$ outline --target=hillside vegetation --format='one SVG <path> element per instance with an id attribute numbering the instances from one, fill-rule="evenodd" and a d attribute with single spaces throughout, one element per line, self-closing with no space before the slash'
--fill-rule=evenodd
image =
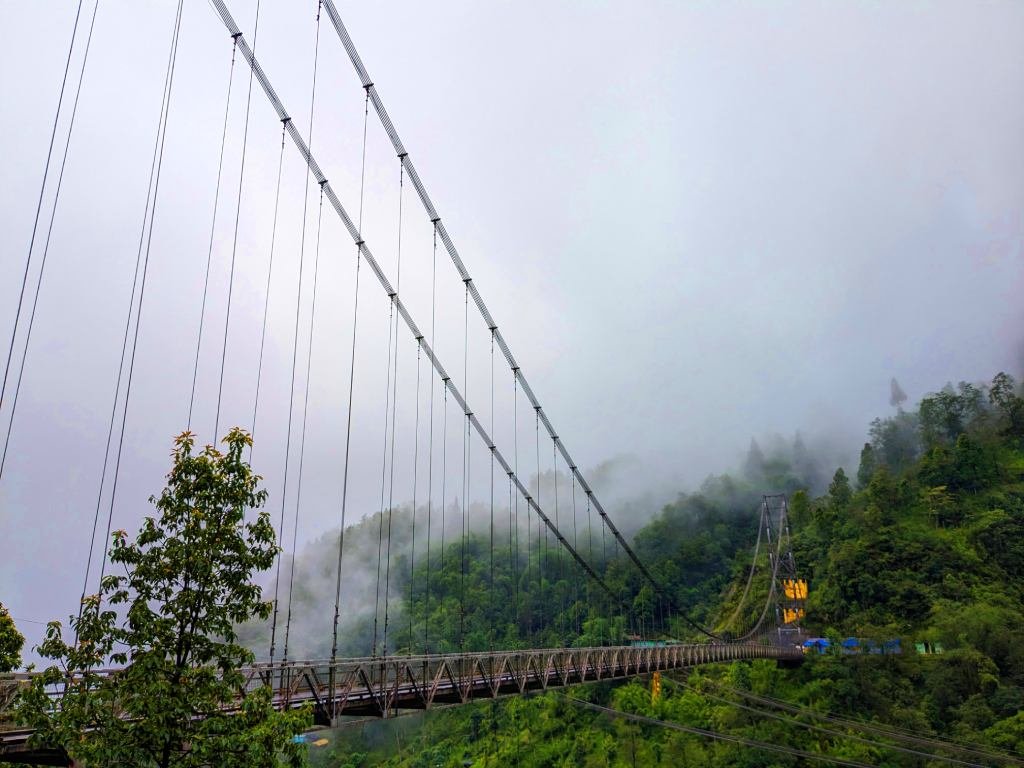
<path id="1" fill-rule="evenodd" d="M 733 766 L 800 765 L 801 759 L 624 720 L 581 708 L 572 698 L 601 702 L 618 710 L 872 764 L 907 766 L 939 765 L 933 759 L 848 738 L 852 725 L 831 725 L 832 734 L 795 727 L 789 714 L 773 719 L 735 704 L 776 699 L 853 720 L 888 724 L 920 734 L 1024 753 L 1024 452 L 1024 399 L 1012 378 L 1001 373 L 988 385 L 959 384 L 925 397 L 913 411 L 896 402 L 896 414 L 873 422 L 854 477 L 837 469 L 823 494 L 814 495 L 813 463 L 801 444 L 767 456 L 754 444 L 741 475 L 710 478 L 698 493 L 679 497 L 635 536 L 635 549 L 695 621 L 720 626 L 742 586 L 756 529 L 757 502 L 761 491 L 789 492 L 794 552 L 799 569 L 811 584 L 805 625 L 810 632 L 831 638 L 902 639 L 901 655 L 813 655 L 799 669 L 781 669 L 769 661 L 707 667 L 665 682 L 660 700 L 654 701 L 644 679 L 621 685 L 594 685 L 556 693 L 428 713 L 421 725 L 365 734 L 345 731 L 317 758 L 329 765 L 449 766 L 466 765 L 574 766 L 688 765 Z M 462 620 L 475 646 L 494 638 L 502 645 L 524 642 L 531 620 L 511 615 L 508 572 L 491 582 L 486 544 L 474 538 L 468 547 L 470 603 Z M 546 607 L 560 629 L 540 634 L 550 642 L 610 642 L 626 629 L 599 626 L 600 604 L 575 595 L 585 588 L 550 565 L 544 604 L 537 593 L 526 598 L 531 616 Z M 434 583 L 436 605 L 426 609 L 421 592 L 408 591 L 405 598 L 415 633 L 428 615 L 446 647 L 458 647 L 461 543 L 455 543 L 442 577 Z M 600 561 L 601 574 L 655 623 L 656 602 L 623 559 L 612 554 Z M 918 641 L 942 653 L 916 654 Z M 675 621 L 667 630 L 685 637 L 685 626 Z"/>

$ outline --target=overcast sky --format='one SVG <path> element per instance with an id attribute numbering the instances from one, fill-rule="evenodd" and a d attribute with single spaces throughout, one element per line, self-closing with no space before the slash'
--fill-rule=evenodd
<path id="1" fill-rule="evenodd" d="M 629 457 L 600 487 L 615 502 L 650 488 L 681 490 L 734 465 L 753 435 L 828 435 L 852 461 L 870 418 L 887 413 L 890 376 L 914 399 L 944 383 L 1024 369 L 1024 6 L 1020 2 L 788 3 L 628 2 L 336 2 L 355 43 L 468 269 L 556 428 L 582 468 Z M 99 11 L 52 236 L 0 500 L 0 597 L 20 618 L 47 619 L 70 612 L 80 590 L 136 256 L 175 3 L 104 0 Z M 173 435 L 185 429 L 211 227 L 214 245 L 193 429 L 208 442 L 214 425 L 249 71 L 235 62 L 217 220 L 213 206 L 232 43 L 209 3 L 187 1 L 183 20 L 113 524 L 133 529 L 161 484 Z M 76 5 L 72 0 L 0 1 L 0 336 L 6 356 Z M 300 255 L 305 255 L 286 516 L 295 514 L 319 198 L 311 184 L 302 252 L 304 165 L 289 142 L 285 151 L 254 464 L 267 479 L 275 521 L 280 513 Z M 300 543 L 339 523 L 356 249 L 326 206 L 321 231 L 299 532 Z M 282 128 L 258 86 L 253 85 L 221 424 L 251 427 Z M 380 507 L 388 356 L 388 300 L 366 269 L 361 273 L 349 520 Z M 364 95 L 344 51 L 325 18 L 321 31 L 311 147 L 346 209 L 358 218 Z M 462 390 L 464 289 L 443 249 L 437 251 L 437 329 L 431 329 L 431 224 L 407 184 L 403 200 L 401 296 Z M 263 0 L 255 52 L 297 126 L 309 137 L 316 2 Z M 399 163 L 371 109 L 367 143 L 363 234 L 392 281 L 397 282 Z M 412 500 L 417 346 L 406 328 L 399 327 L 394 503 Z M 488 330 L 470 306 L 468 400 L 486 425 L 491 422 Z M 511 373 L 495 359 L 495 434 L 499 449 L 514 458 Z M 426 498 L 431 375 L 421 367 L 418 502 Z M 446 497 L 462 497 L 461 422 L 449 411 Z M 537 470 L 532 417 L 520 398 L 518 443 L 523 475 Z M 477 440 L 470 459 L 470 498 L 489 499 L 488 457 Z M 435 381 L 433 498 L 440 499 L 442 401 Z M 228 0 L 228 6 L 252 42 L 254 0 Z M 39 228 L 45 234 L 54 188 L 51 175 Z M 57 135 L 57 161 L 67 132 L 69 95 Z M 551 467 L 550 441 L 541 447 L 542 470 Z M 84 35 L 72 59 L 71 95 Z M 43 254 L 39 235 L 29 287 Z M 93 7 L 84 1 L 81 35 Z"/>

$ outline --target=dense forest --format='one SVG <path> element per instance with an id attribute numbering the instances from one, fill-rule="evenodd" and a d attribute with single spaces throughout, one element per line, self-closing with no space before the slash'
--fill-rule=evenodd
<path id="1" fill-rule="evenodd" d="M 1001 373 L 988 384 L 948 386 L 906 410 L 900 387 L 893 382 L 893 415 L 873 421 L 856 471 L 823 471 L 799 439 L 784 450 L 763 450 L 754 442 L 740 472 L 709 478 L 697 492 L 679 496 L 636 534 L 632 543 L 682 610 L 697 623 L 721 627 L 749 567 L 761 492 L 789 494 L 793 549 L 800 572 L 811 583 L 805 628 L 834 642 L 850 636 L 880 642 L 900 638 L 901 654 L 811 654 L 798 669 L 779 668 L 774 662 L 735 663 L 665 677 L 660 697 L 652 697 L 647 680 L 578 687 L 570 691 L 490 702 L 338 730 L 327 747 L 313 751 L 314 762 L 327 766 L 441 766 L 474 765 L 573 766 L 689 765 L 736 766 L 801 765 L 803 759 L 609 715 L 583 706 L 585 701 L 670 722 L 868 764 L 922 766 L 971 757 L 950 747 L 943 762 L 887 733 L 914 733 L 927 746 L 945 738 L 986 750 L 1024 751 L 1024 443 L 1024 398 L 1013 378 Z M 449 542 L 444 564 L 428 575 L 422 562 L 403 583 L 398 645 L 435 650 L 542 642 L 581 645 L 619 641 L 627 634 L 688 639 L 687 625 L 668 616 L 622 555 L 594 530 L 580 548 L 593 547 L 600 573 L 622 601 L 594 594 L 570 563 L 537 538 L 528 557 L 509 557 L 517 548 L 492 551 L 479 534 Z"/>

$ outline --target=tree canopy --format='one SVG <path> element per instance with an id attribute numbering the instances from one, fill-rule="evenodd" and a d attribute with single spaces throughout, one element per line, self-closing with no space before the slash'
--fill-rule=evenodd
<path id="1" fill-rule="evenodd" d="M 290 738 L 309 724 L 309 712 L 278 713 L 272 708 L 269 688 L 246 692 L 241 668 L 253 661 L 253 654 L 237 642 L 235 625 L 255 617 L 267 618 L 271 609 L 252 576 L 271 567 L 278 550 L 268 513 L 259 510 L 268 495 L 242 456 L 252 438 L 237 428 L 226 436 L 226 453 L 209 446 L 195 454 L 193 436 L 186 431 L 175 440 L 172 468 L 162 493 L 149 499 L 159 514 L 147 517 L 134 541 L 122 530 L 114 534 L 109 560 L 124 573 L 104 576 L 98 593 L 85 598 L 80 617 L 70 619 L 76 638 L 66 642 L 60 623 L 50 622 L 39 655 L 54 662 L 22 697 L 17 711 L 20 721 L 37 729 L 37 744 L 64 747 L 72 757 L 92 766 L 187 768 L 203 766 L 276 766 L 282 757 L 295 764 L 302 758 L 301 747 Z M 64 686 L 59 700 L 46 695 L 49 685 Z M 124 667 L 114 675 L 100 672 L 105 665 Z"/>

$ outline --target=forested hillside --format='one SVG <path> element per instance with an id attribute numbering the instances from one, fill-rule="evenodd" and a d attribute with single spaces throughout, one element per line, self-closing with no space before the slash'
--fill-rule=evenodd
<path id="1" fill-rule="evenodd" d="M 799 570 L 811 582 L 806 629 L 834 640 L 850 636 L 879 641 L 901 638 L 902 655 L 811 655 L 799 669 L 781 669 L 768 662 L 725 665 L 666 680 L 660 700 L 654 702 L 644 680 L 428 713 L 422 727 L 385 731 L 366 741 L 357 730 L 345 733 L 317 758 L 336 766 L 503 765 L 542 766 L 695 765 L 736 766 L 799 765 L 803 759 L 615 718 L 583 708 L 571 699 L 595 700 L 618 710 L 869 764 L 914 766 L 939 765 L 926 747 L 885 748 L 892 738 L 838 719 L 823 732 L 794 724 L 816 722 L 776 705 L 777 700 L 842 718 L 897 727 L 924 737 L 1024 752 L 1024 502 L 1024 398 L 1011 377 L 1001 373 L 987 385 L 959 384 L 925 397 L 913 411 L 896 402 L 896 414 L 873 422 L 855 474 L 836 469 L 825 494 L 813 494 L 814 480 L 800 474 L 801 445 L 787 455 L 763 454 L 755 444 L 740 475 L 710 478 L 697 493 L 681 496 L 635 535 L 635 548 L 696 622 L 720 625 L 747 571 L 760 492 L 789 492 L 794 551 Z M 472 645 L 522 642 L 538 612 L 548 610 L 555 620 L 546 641 L 586 644 L 620 639 L 627 627 L 599 625 L 600 603 L 580 596 L 587 589 L 550 564 L 535 593 L 526 597 L 528 617 L 515 615 L 507 597 L 514 577 L 496 563 L 497 578 L 491 579 L 488 548 L 475 538 L 467 546 L 469 584 L 461 584 L 461 542 L 454 542 L 440 578 L 434 580 L 435 604 L 427 607 L 422 589 L 405 592 L 413 636 L 431 626 L 442 647 L 457 647 L 461 630 Z M 658 632 L 657 607 L 623 559 L 608 547 L 601 574 L 631 601 L 637 615 L 648 614 L 650 632 Z M 473 596 L 463 617 L 458 610 L 461 589 Z M 676 622 L 660 630 L 681 637 L 686 629 Z M 970 764 L 978 755 L 946 751 Z M 942 653 L 917 654 L 916 642 Z M 530 592 L 528 577 L 519 586 Z"/>

